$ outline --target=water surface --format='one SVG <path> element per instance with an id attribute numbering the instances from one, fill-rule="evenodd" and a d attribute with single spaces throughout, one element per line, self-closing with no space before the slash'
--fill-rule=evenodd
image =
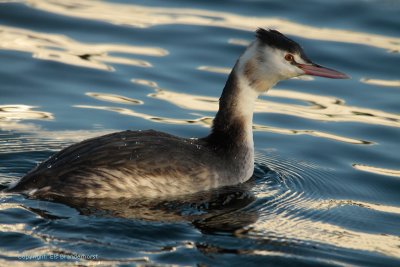
<path id="1" fill-rule="evenodd" d="M 53 266 L 55 262 L 70 264 L 131 265 L 151 264 L 166 265 L 318 266 L 327 265 L 394 266 L 400 264 L 400 105 L 399 50 L 400 4 L 391 0 L 305 1 L 295 5 L 290 1 L 136 1 L 18 0 L 0 2 L 0 183 L 3 187 L 15 181 L 40 162 L 67 146 L 84 139 L 120 130 L 155 129 L 186 137 L 206 136 L 218 106 L 218 98 L 231 67 L 252 38 L 257 27 L 276 28 L 302 44 L 310 59 L 349 74 L 353 79 L 341 81 L 307 77 L 282 82 L 257 101 L 254 119 L 254 140 L 257 153 L 254 177 L 247 184 L 157 203 L 148 200 L 84 201 L 69 199 L 56 202 L 33 200 L 20 195 L 0 193 L 0 265 L 18 264 Z"/>

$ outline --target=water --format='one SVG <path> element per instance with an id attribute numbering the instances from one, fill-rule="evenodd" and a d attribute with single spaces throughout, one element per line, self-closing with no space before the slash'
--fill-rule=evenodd
<path id="1" fill-rule="evenodd" d="M 257 157 L 254 177 L 245 185 L 156 204 L 145 201 L 88 201 L 84 203 L 70 199 L 60 203 L 34 200 L 12 194 L 0 194 L 0 265 L 19 264 L 53 266 L 55 262 L 88 265 L 138 265 L 142 264 L 276 266 L 340 265 L 393 266 L 400 264 L 400 181 L 399 142 L 400 112 L 399 99 L 400 3 L 391 0 L 305 1 L 295 5 L 290 1 L 63 1 L 4 1 L 0 2 L 0 184 L 4 186 L 14 181 L 56 151 L 83 139 L 125 129 L 155 129 L 186 137 L 206 135 L 217 107 L 217 100 L 230 69 L 253 35 L 251 31 L 260 26 L 279 29 L 301 43 L 312 60 L 352 75 L 352 80 L 305 79 L 285 81 L 259 99 L 254 119 L 254 134 Z"/>

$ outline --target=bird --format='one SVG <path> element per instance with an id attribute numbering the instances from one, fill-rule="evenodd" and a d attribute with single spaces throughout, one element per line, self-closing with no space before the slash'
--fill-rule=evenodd
<path id="1" fill-rule="evenodd" d="M 88 198 L 167 198 L 200 192 L 222 187 L 244 183 L 252 177 L 254 169 L 254 147 L 252 127 L 254 104 L 259 95 L 266 92 L 280 81 L 303 75 L 310 75 L 338 79 L 350 78 L 346 74 L 314 63 L 307 57 L 303 49 L 299 44 L 278 31 L 273 29 L 258 28 L 255 32 L 255 37 L 236 62 L 226 82 L 219 100 L 219 109 L 214 118 L 210 132 L 207 136 L 199 138 L 184 138 L 153 130 L 122 131 L 88 139 L 70 146 L 53 155 L 25 175 L 15 184 L 8 188 L 7 192 L 19 192 L 35 198 L 53 198 L 57 197 Z"/>

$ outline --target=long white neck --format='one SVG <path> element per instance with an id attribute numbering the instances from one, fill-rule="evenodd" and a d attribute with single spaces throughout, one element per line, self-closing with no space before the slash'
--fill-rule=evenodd
<path id="1" fill-rule="evenodd" d="M 257 98 L 261 93 L 266 91 L 278 81 L 272 80 L 268 80 L 257 72 L 260 63 L 257 57 L 257 44 L 253 42 L 247 49 L 237 62 L 229 76 L 219 101 L 219 110 L 213 122 L 212 130 L 210 134 L 206 139 L 218 150 L 226 157 L 231 157 L 231 161 L 236 161 L 241 164 L 245 164 L 245 171 L 243 180 L 250 178 L 254 168 L 254 153 L 253 134 L 252 130 L 254 106 Z"/>
<path id="2" fill-rule="evenodd" d="M 278 80 L 264 74 L 269 73 L 264 69 L 260 71 L 261 68 L 269 68 L 262 63 L 266 59 L 260 58 L 259 46 L 256 40 L 250 45 L 238 60 L 229 76 L 219 101 L 219 110 L 213 122 L 213 128 L 210 136 L 217 137 L 222 144 L 232 148 L 243 146 L 253 146 L 253 139 L 252 126 L 254 107 L 255 102 L 257 98 L 261 93 L 265 92 L 275 84 Z"/>

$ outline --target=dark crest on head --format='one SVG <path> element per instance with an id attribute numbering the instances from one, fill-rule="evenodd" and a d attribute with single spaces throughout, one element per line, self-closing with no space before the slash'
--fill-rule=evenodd
<path id="1" fill-rule="evenodd" d="M 282 50 L 286 51 L 290 53 L 296 53 L 300 54 L 303 59 L 307 61 L 309 61 L 309 60 L 305 55 L 303 50 L 300 45 L 295 42 L 276 30 L 259 28 L 259 29 L 256 30 L 256 35 L 257 39 L 261 41 L 263 44 Z"/>

